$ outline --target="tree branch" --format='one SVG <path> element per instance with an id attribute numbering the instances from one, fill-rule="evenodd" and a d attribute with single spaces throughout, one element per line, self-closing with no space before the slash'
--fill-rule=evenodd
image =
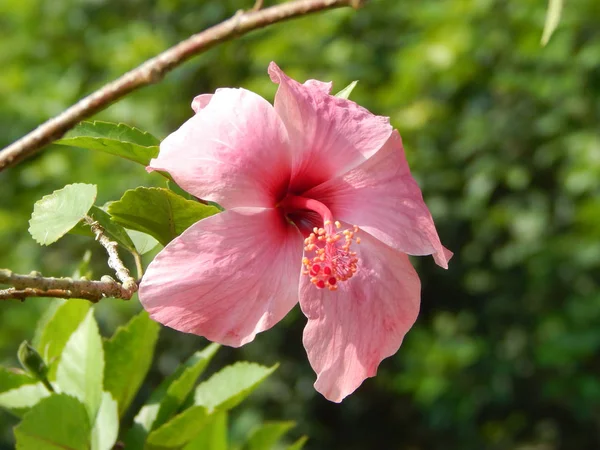
<path id="1" fill-rule="evenodd" d="M 355 8 L 361 7 L 365 0 L 296 0 L 290 2 L 255 11 L 240 12 L 229 19 L 204 31 L 194 35 L 146 62 L 81 100 L 57 116 L 49 120 L 0 152 L 0 171 L 19 162 L 36 153 L 46 145 L 59 138 L 81 121 L 104 109 L 109 105 L 141 87 L 158 82 L 167 73 L 192 57 L 205 51 L 222 42 L 272 24 L 318 11 L 347 6 Z"/>
<path id="2" fill-rule="evenodd" d="M 115 272 L 117 277 L 121 283 L 117 282 L 109 276 L 103 276 L 100 281 L 82 279 L 43 277 L 37 272 L 33 272 L 28 275 L 16 274 L 6 269 L 0 269 L 0 284 L 11 285 L 11 288 L 0 290 L 0 300 L 17 299 L 23 300 L 30 297 L 78 298 L 96 302 L 107 297 L 129 300 L 138 289 L 137 283 L 119 257 L 117 249 L 118 244 L 107 237 L 104 233 L 104 229 L 89 216 L 84 216 L 84 222 L 89 225 L 96 236 L 96 240 L 105 248 L 109 256 L 108 264 Z"/>

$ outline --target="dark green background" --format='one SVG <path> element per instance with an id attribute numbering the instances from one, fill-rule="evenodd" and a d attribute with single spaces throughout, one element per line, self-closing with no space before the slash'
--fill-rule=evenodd
<path id="1" fill-rule="evenodd" d="M 377 377 L 368 381 L 341 405 L 330 404 L 312 389 L 313 376 L 300 343 L 304 319 L 297 309 L 281 324 L 241 350 L 224 350 L 214 367 L 236 359 L 283 363 L 275 376 L 237 412 L 232 430 L 234 438 L 262 419 L 291 419 L 297 421 L 296 435 L 309 434 L 308 450 L 427 449 L 600 449 L 600 354 L 600 1 L 568 0 L 560 27 L 546 48 L 539 45 L 547 5 L 546 0 L 374 0 L 362 11 L 338 10 L 274 26 L 213 49 L 170 74 L 163 82 L 136 93 L 96 117 L 132 124 L 163 138 L 191 115 L 191 97 L 224 86 L 249 88 L 272 100 L 276 88 L 265 73 L 271 59 L 297 79 L 334 80 L 336 90 L 356 79 L 361 81 L 351 97 L 377 114 L 388 115 L 401 132 L 412 169 L 421 186 L 445 245 L 456 253 L 447 272 L 437 267 L 430 258 L 414 259 L 423 283 L 422 313 L 397 355 L 383 362 Z M 0 7 L 0 145 L 4 146 L 104 83 L 191 34 L 251 6 L 252 1 L 152 0 L 1 0 Z M 19 166 L 0 173 L 0 266 L 23 272 L 40 269 L 45 275 L 70 275 L 87 248 L 92 247 L 95 275 L 109 273 L 101 247 L 82 237 L 69 236 L 49 248 L 39 247 L 26 232 L 34 201 L 72 181 L 99 184 L 99 203 L 119 198 L 124 190 L 141 185 L 160 185 L 163 180 L 131 162 L 83 150 L 54 147 Z M 47 299 L 0 304 L 0 363 L 14 364 L 18 342 L 30 336 Z M 149 385 L 155 383 L 181 359 L 205 343 L 203 339 L 163 330 Z M 107 300 L 97 311 L 105 332 L 110 332 L 140 306 Z M 10 448 L 12 418 L 0 411 L 0 448 Z"/>

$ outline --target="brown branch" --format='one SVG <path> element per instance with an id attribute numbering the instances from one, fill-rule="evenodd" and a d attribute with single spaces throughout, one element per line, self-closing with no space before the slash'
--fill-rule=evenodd
<path id="1" fill-rule="evenodd" d="M 17 299 L 23 300 L 29 297 L 79 298 L 96 302 L 107 297 L 130 299 L 133 294 L 110 277 L 104 277 L 99 281 L 83 279 L 75 280 L 68 278 L 43 277 L 37 272 L 27 275 L 16 274 L 7 269 L 0 269 L 0 284 L 11 285 L 9 289 L 0 290 L 0 300 Z"/>
<path id="2" fill-rule="evenodd" d="M 0 152 L 0 171 L 19 162 L 41 150 L 46 145 L 59 138 L 81 121 L 104 109 L 109 105 L 141 87 L 155 83 L 162 79 L 164 75 L 190 58 L 207 50 L 220 43 L 249 32 L 275 23 L 323 10 L 347 6 L 359 8 L 366 0 L 296 0 L 256 11 L 240 12 L 229 19 L 204 31 L 194 35 L 146 62 L 81 100 L 57 116 L 49 120 Z"/>
<path id="3" fill-rule="evenodd" d="M 100 281 L 82 279 L 43 277 L 37 272 L 33 272 L 28 275 L 16 274 L 6 269 L 0 269 L 0 285 L 11 285 L 11 288 L 0 290 L 0 300 L 17 299 L 23 300 L 30 297 L 78 298 L 96 302 L 107 297 L 129 300 L 138 289 L 138 284 L 119 257 L 117 249 L 118 244 L 107 237 L 104 233 L 104 229 L 89 216 L 84 216 L 84 222 L 90 226 L 98 241 L 106 250 L 109 258 L 107 263 L 115 272 L 117 277 L 121 283 L 117 282 L 109 276 L 103 276 Z"/>

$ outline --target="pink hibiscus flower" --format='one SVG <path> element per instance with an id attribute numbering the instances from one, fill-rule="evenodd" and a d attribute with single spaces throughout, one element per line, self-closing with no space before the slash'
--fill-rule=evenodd
<path id="1" fill-rule="evenodd" d="M 406 255 L 433 255 L 437 264 L 445 268 L 451 255 L 442 245 L 420 191 L 408 168 L 399 134 L 390 126 L 388 118 L 374 115 L 351 101 L 330 96 L 331 84 L 310 80 L 302 85 L 288 77 L 272 62 L 268 70 L 272 80 L 279 85 L 273 106 L 258 95 L 243 89 L 218 89 L 214 95 L 198 95 L 191 104 L 196 114 L 162 142 L 159 156 L 151 161 L 149 170 L 167 171 L 183 189 L 200 198 L 220 203 L 226 211 L 198 222 L 165 247 L 149 266 L 139 289 L 140 300 L 153 319 L 177 330 L 204 336 L 212 341 L 235 347 L 251 342 L 257 333 L 271 328 L 298 303 L 308 320 L 302 339 L 311 365 L 317 374 L 315 388 L 328 399 L 339 403 L 367 378 L 374 376 L 381 360 L 395 353 L 418 315 L 421 283 Z"/>

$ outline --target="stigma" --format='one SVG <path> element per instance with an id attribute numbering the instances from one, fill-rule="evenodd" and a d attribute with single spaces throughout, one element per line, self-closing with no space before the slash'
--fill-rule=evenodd
<path id="1" fill-rule="evenodd" d="M 337 221 L 333 224 L 331 220 L 325 220 L 323 228 L 314 228 L 312 233 L 304 240 L 305 257 L 303 259 L 303 274 L 309 276 L 312 283 L 319 289 L 328 289 L 333 292 L 338 289 L 339 282 L 347 281 L 358 271 L 358 258 L 356 252 L 351 251 L 351 244 L 360 244 L 360 238 L 354 236 L 360 231 L 356 225 L 349 229 L 341 230 L 341 223 Z"/>

